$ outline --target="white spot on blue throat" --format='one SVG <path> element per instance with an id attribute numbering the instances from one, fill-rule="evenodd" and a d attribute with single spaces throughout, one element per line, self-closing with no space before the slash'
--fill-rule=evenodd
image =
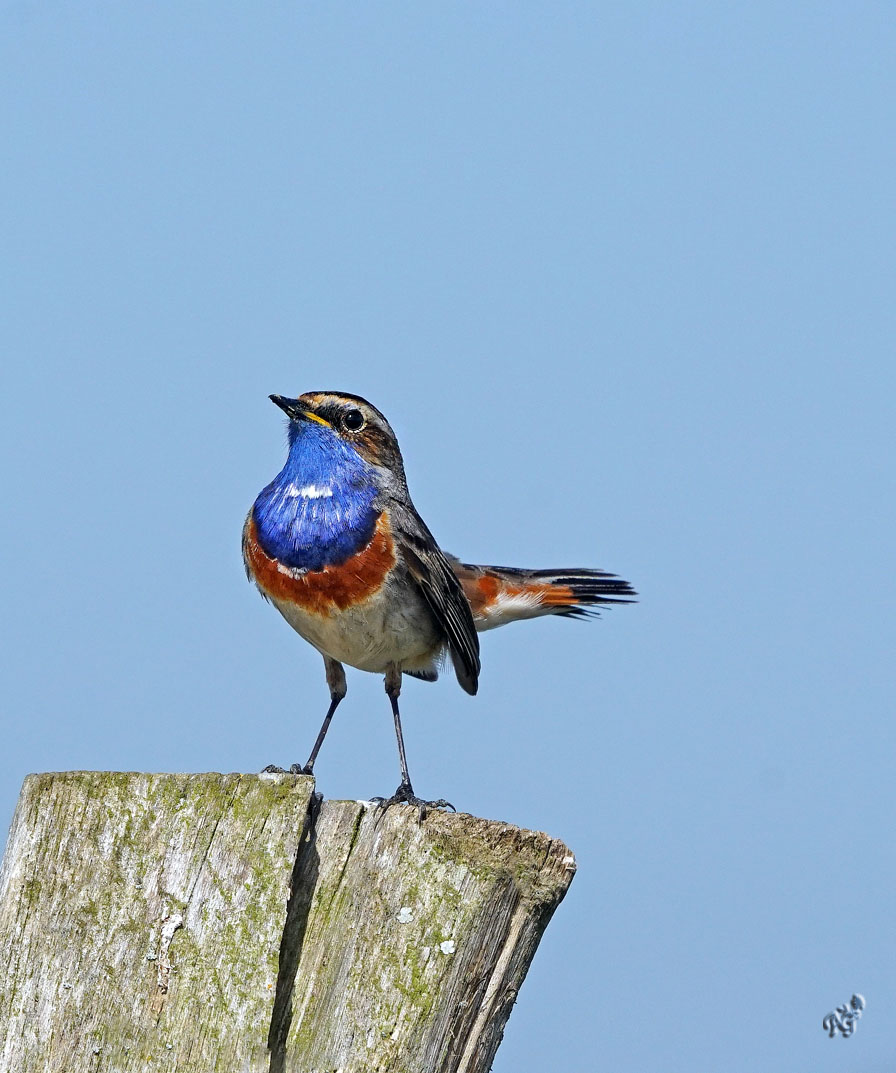
<path id="1" fill-rule="evenodd" d="M 283 494 L 284 498 L 299 498 L 310 499 L 329 498 L 334 495 L 332 487 L 325 485 L 310 484 L 299 487 L 292 481 L 283 489 Z"/>

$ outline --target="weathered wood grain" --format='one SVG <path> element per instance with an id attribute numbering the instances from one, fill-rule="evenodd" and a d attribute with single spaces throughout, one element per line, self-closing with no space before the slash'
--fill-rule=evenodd
<path id="1" fill-rule="evenodd" d="M 14 818 L 0 881 L 0 1068 L 7 1073 L 79 1073 L 83 1071 L 259 1071 L 268 1069 L 265 1030 L 273 1009 L 285 902 L 314 780 L 282 776 L 190 775 L 72 772 L 27 777 Z"/>
<path id="2" fill-rule="evenodd" d="M 487 1073 L 518 990 L 543 931 L 573 877 L 574 861 L 566 846 L 543 835 L 465 815 L 431 813 L 422 825 L 411 808 L 380 809 L 355 802 L 333 802 L 323 805 L 303 854 L 302 890 L 314 890 L 303 926 L 283 953 L 286 972 L 296 972 L 291 1001 L 276 1013 L 272 1036 L 274 1058 L 271 1069 L 307 1073 L 456 1073 Z"/>
<path id="3" fill-rule="evenodd" d="M 572 879 L 575 862 L 566 847 L 547 836 L 468 816 L 431 813 L 421 825 L 413 809 L 314 799 L 311 778 L 283 775 L 165 775 L 69 773 L 28 777 L 23 789 L 0 876 L 0 1070 L 19 1073 L 128 1073 L 151 1070 L 191 1073 L 486 1073 L 541 934 Z"/>

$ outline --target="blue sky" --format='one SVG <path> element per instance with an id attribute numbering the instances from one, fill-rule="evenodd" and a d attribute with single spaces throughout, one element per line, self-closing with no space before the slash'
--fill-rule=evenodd
<path id="1" fill-rule="evenodd" d="M 0 806 L 7 820 L 26 772 L 69 768 L 248 771 L 305 758 L 328 701 L 320 661 L 244 581 L 238 543 L 244 512 L 284 460 L 284 422 L 266 395 L 338 388 L 369 397 L 397 429 L 416 505 L 444 547 L 470 561 L 533 566 L 596 565 L 629 578 L 642 600 L 588 625 L 550 619 L 484 635 L 481 692 L 471 700 L 451 681 L 406 684 L 402 702 L 410 766 L 418 792 L 566 839 L 580 870 L 538 953 L 495 1064 L 496 1073 L 573 1069 L 885 1073 L 896 1059 L 893 784 L 894 17 L 886 4 L 424 4 L 14 3 L 2 6 L 2 451 L 6 746 L 0 758 Z M 330 798 L 391 793 L 398 776 L 389 709 L 379 679 L 355 671 L 318 764 L 319 788 Z M 820 1020 L 857 990 L 869 1004 L 853 1038 L 828 1040 Z"/>

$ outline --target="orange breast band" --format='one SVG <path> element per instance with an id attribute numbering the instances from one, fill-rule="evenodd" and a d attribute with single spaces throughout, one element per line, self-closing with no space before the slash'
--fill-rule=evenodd
<path id="1" fill-rule="evenodd" d="M 247 521 L 244 540 L 244 553 L 247 566 L 260 588 L 271 598 L 293 603 L 313 613 L 328 615 L 334 610 L 342 610 L 368 599 L 381 589 L 396 560 L 395 551 L 389 524 L 385 514 L 380 514 L 371 542 L 365 548 L 340 565 L 299 574 L 266 555 L 258 542 L 255 522 L 251 515 Z"/>

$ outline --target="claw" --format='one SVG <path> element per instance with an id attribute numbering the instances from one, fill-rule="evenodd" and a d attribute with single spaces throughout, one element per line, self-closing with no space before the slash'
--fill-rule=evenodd
<path id="1" fill-rule="evenodd" d="M 381 808 L 386 809 L 392 805 L 399 804 L 406 804 L 418 809 L 418 822 L 422 822 L 426 817 L 428 810 L 446 808 L 453 812 L 457 811 L 453 805 L 445 799 L 427 800 L 419 798 L 415 795 L 409 782 L 402 782 L 393 795 L 389 799 L 377 798 L 371 799 Z"/>
<path id="2" fill-rule="evenodd" d="M 290 766 L 288 770 L 275 764 L 270 764 L 262 769 L 262 773 L 279 773 L 283 774 L 288 773 L 296 775 L 311 775 L 312 773 L 308 767 L 303 767 L 295 763 Z"/>

